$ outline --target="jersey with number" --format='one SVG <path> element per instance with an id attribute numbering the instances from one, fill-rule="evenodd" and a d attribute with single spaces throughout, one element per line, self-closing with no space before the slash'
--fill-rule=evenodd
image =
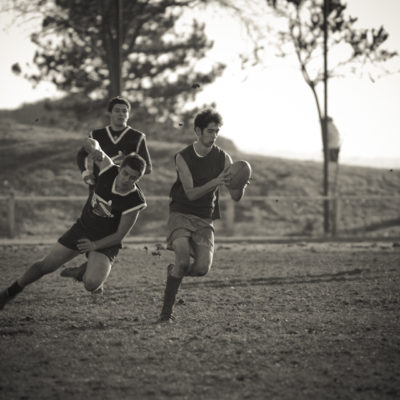
<path id="1" fill-rule="evenodd" d="M 131 212 L 142 210 L 147 207 L 144 195 L 136 184 L 128 193 L 120 193 L 115 189 L 116 179 L 119 172 L 119 167 L 113 164 L 100 172 L 93 191 L 91 192 L 80 217 L 80 223 L 89 231 L 93 234 L 94 240 L 97 240 L 116 232 L 122 216 Z"/>
<path id="2" fill-rule="evenodd" d="M 214 145 L 209 153 L 205 156 L 200 156 L 195 150 L 193 144 L 188 146 L 179 153 L 182 156 L 188 167 L 192 176 L 194 187 L 202 186 L 219 175 L 224 170 L 227 153 L 216 145 Z M 170 211 L 180 212 L 186 214 L 192 214 L 204 218 L 216 219 L 220 218 L 218 199 L 219 195 L 218 188 L 212 190 L 195 200 L 189 200 L 185 193 L 182 183 L 178 175 L 176 181 L 173 185 L 170 192 L 171 201 L 170 204 Z"/>
<path id="3" fill-rule="evenodd" d="M 138 153 L 146 162 L 146 171 L 151 171 L 151 161 L 149 152 L 146 143 L 145 134 L 128 126 L 124 130 L 116 132 L 112 130 L 110 126 L 104 128 L 94 130 L 88 135 L 97 141 L 104 153 L 105 152 L 115 163 L 121 155 L 126 155 L 132 153 Z M 96 178 L 99 173 L 98 167 L 90 160 L 86 151 L 82 148 L 78 153 L 77 158 L 77 163 L 79 168 L 82 172 L 86 170 L 92 173 Z"/>

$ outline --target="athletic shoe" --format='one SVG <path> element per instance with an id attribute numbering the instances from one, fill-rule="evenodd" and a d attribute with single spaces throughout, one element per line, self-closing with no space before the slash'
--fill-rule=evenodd
<path id="1" fill-rule="evenodd" d="M 68 277 L 72 278 L 77 281 L 80 282 L 83 280 L 83 276 L 86 270 L 87 263 L 86 262 L 84 263 L 78 267 L 68 267 L 62 270 L 60 274 L 60 276 L 64 277 Z"/>
<path id="2" fill-rule="evenodd" d="M 10 300 L 10 295 L 9 297 L 8 292 L 6 288 L 5 290 L 1 291 L 0 294 L 0 310 L 2 310 L 7 302 Z"/>

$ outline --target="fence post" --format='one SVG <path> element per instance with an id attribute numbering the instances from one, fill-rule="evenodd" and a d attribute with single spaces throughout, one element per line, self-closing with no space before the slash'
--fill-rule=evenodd
<path id="1" fill-rule="evenodd" d="M 226 228 L 228 232 L 231 236 L 234 232 L 234 228 L 235 222 L 234 224 L 235 218 L 235 204 L 233 201 L 227 200 L 227 204 L 225 212 L 225 218 Z"/>
<path id="2" fill-rule="evenodd" d="M 8 234 L 9 238 L 14 238 L 15 234 L 15 194 L 12 190 L 9 195 L 8 202 Z"/>
<path id="3" fill-rule="evenodd" d="M 332 213 L 332 236 L 335 237 L 337 236 L 338 224 L 338 222 L 340 218 L 340 199 L 337 197 L 336 197 L 332 199 L 332 204 L 333 208 Z"/>

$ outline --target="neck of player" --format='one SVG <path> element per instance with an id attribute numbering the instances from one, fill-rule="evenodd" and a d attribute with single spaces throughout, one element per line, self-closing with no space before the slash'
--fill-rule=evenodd
<path id="1" fill-rule="evenodd" d="M 121 131 L 127 127 L 127 124 L 119 124 L 117 125 L 114 123 L 112 121 L 110 125 L 112 130 L 117 132 Z"/>
<path id="2" fill-rule="evenodd" d="M 201 156 L 206 156 L 211 150 L 214 143 L 213 143 L 209 146 L 206 145 L 199 141 L 195 141 L 193 145 L 196 152 Z"/>

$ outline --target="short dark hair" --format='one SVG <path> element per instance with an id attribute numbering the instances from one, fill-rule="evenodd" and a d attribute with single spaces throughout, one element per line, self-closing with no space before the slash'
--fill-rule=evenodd
<path id="1" fill-rule="evenodd" d="M 194 120 L 194 128 L 198 127 L 202 130 L 207 127 L 209 123 L 213 122 L 220 126 L 224 123 L 222 117 L 215 109 L 211 108 L 206 108 L 199 112 L 196 116 Z"/>
<path id="2" fill-rule="evenodd" d="M 122 168 L 126 166 L 128 166 L 137 171 L 142 175 L 144 174 L 146 167 L 146 162 L 141 156 L 136 153 L 129 153 L 123 160 L 120 166 Z"/>
<path id="3" fill-rule="evenodd" d="M 113 98 L 109 101 L 108 106 L 107 108 L 108 112 L 112 112 L 113 107 L 117 104 L 122 104 L 127 106 L 129 112 L 131 108 L 130 102 L 127 99 L 120 96 L 118 96 Z"/>

